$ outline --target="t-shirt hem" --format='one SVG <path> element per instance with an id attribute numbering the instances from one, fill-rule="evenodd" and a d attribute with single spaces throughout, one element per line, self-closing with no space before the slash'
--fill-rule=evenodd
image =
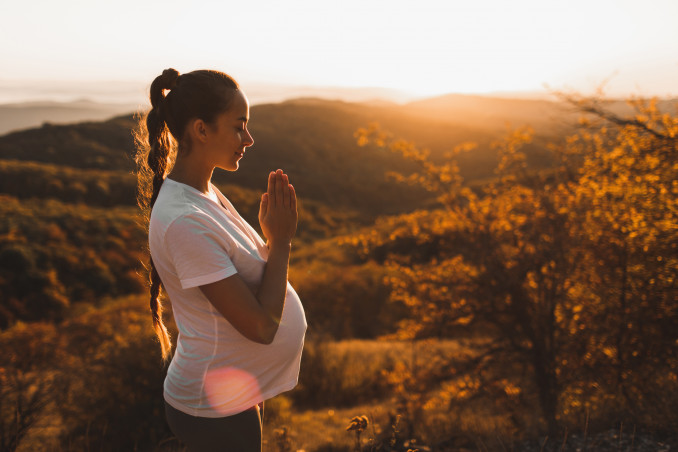
<path id="1" fill-rule="evenodd" d="M 298 383 L 298 377 L 289 382 L 263 393 L 260 398 L 255 399 L 250 403 L 235 407 L 229 410 L 225 413 L 216 412 L 214 409 L 199 409 L 188 407 L 179 402 L 174 399 L 166 392 L 163 393 L 164 400 L 174 408 L 185 413 L 196 417 L 215 418 L 231 416 L 247 410 L 255 405 L 278 395 L 282 393 L 293 389 Z"/>
<path id="2" fill-rule="evenodd" d="M 237 273 L 235 266 L 231 266 L 213 273 L 207 275 L 203 275 L 186 279 L 180 281 L 182 289 L 187 289 L 215 282 L 224 279 Z"/>

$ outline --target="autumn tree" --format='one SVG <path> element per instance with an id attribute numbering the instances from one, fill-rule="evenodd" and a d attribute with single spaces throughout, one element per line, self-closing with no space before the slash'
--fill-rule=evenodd
<path id="1" fill-rule="evenodd" d="M 45 408 L 57 402 L 58 394 L 66 390 L 67 382 L 56 372 L 49 372 L 45 369 L 58 367 L 57 363 L 64 358 L 61 339 L 56 326 L 38 322 L 31 324 L 20 324 L 8 331 L 0 333 L 0 346 L 4 352 L 0 356 L 0 451 L 14 451 L 18 449 L 31 429 L 40 424 L 44 417 Z"/>
<path id="2" fill-rule="evenodd" d="M 578 179 L 569 187 L 574 207 L 570 212 L 579 246 L 583 249 L 584 271 L 577 275 L 581 288 L 586 288 L 588 294 L 577 294 L 588 299 L 580 324 L 589 323 L 591 334 L 584 336 L 588 343 L 580 343 L 580 350 L 589 370 L 589 382 L 613 385 L 615 398 L 624 400 L 622 408 L 635 418 L 649 409 L 675 425 L 678 419 L 667 403 L 667 383 L 675 388 L 677 357 L 676 345 L 678 320 L 676 281 L 678 274 L 678 166 L 675 161 L 678 144 L 678 118 L 660 110 L 656 100 L 633 99 L 628 102 L 634 109 L 634 116 L 621 117 L 609 111 L 602 100 L 570 96 L 566 99 L 588 115 L 583 121 L 584 131 L 568 140 L 563 149 L 568 158 L 580 161 Z"/>
<path id="3" fill-rule="evenodd" d="M 621 118 L 606 111 L 593 99 L 569 99 L 590 116 L 580 133 L 551 148 L 559 162 L 552 170 L 530 171 L 521 148 L 533 138 L 528 128 L 511 131 L 504 140 L 495 144 L 499 158 L 495 181 L 474 190 L 465 185 L 455 158 L 473 147 L 467 144 L 459 145 L 441 162 L 433 161 L 428 153 L 411 143 L 395 139 L 374 125 L 356 132 L 359 144 L 387 148 L 416 163 L 419 170 L 409 175 L 395 174 L 400 180 L 423 186 L 437 195 L 441 208 L 384 220 L 371 233 L 352 237 L 353 242 L 374 258 L 383 260 L 398 276 L 391 278 L 392 301 L 407 307 L 411 315 L 400 323 L 397 335 L 410 338 L 447 337 L 480 330 L 492 339 L 474 369 L 479 389 L 504 395 L 512 406 L 530 406 L 534 393 L 547 431 L 555 435 L 563 418 L 582 408 L 585 401 L 613 401 L 638 419 L 638 408 L 646 395 L 642 381 L 649 376 L 663 387 L 677 383 L 666 375 L 675 375 L 676 307 L 676 218 L 676 118 L 657 111 L 655 104 L 633 103 L 638 113 L 634 118 Z"/>

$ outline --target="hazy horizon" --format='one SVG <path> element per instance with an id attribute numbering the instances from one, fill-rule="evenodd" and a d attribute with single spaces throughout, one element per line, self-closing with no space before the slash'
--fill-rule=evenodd
<path id="1" fill-rule="evenodd" d="M 114 105 L 137 106 L 141 108 L 149 107 L 148 94 L 149 83 L 126 81 L 94 81 L 90 82 L 72 81 L 4 80 L 0 79 L 0 105 L 47 104 L 52 103 L 65 104 L 83 102 Z M 526 91 L 451 92 L 443 92 L 427 95 L 401 90 L 377 87 L 322 86 L 263 83 L 250 83 L 241 83 L 252 105 L 280 102 L 297 98 L 312 97 L 349 102 L 382 101 L 404 104 L 413 101 L 449 95 L 460 95 L 522 99 L 553 100 L 556 88 Z M 609 97 L 624 98 L 639 93 L 628 93 Z M 664 96 L 647 96 L 668 99 L 676 98 L 671 94 Z M 589 90 L 580 94 L 592 94 L 594 90 Z M 564 91 L 573 91 L 566 87 Z"/>
<path id="2" fill-rule="evenodd" d="M 148 94 L 150 83 L 126 81 L 96 81 L 88 82 L 72 81 L 0 80 L 0 104 L 18 104 L 36 102 L 51 102 L 66 103 L 84 101 L 108 104 L 132 104 L 149 105 Z M 382 99 L 397 102 L 406 102 L 420 97 L 413 94 L 400 91 L 374 87 L 361 88 L 324 86 L 282 85 L 257 83 L 251 84 L 241 83 L 252 104 L 276 102 L 293 98 L 311 96 L 315 95 L 327 98 L 335 97 L 342 100 L 357 100 Z"/>

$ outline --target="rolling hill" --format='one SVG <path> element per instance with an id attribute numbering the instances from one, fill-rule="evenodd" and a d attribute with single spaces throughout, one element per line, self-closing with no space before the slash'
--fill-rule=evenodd
<path id="1" fill-rule="evenodd" d="M 560 110 L 558 104 L 535 100 L 515 100 L 448 96 L 402 105 L 378 103 L 351 103 L 310 98 L 252 106 L 250 128 L 255 140 L 254 146 L 248 150 L 237 173 L 215 172 L 215 181 L 221 184 L 231 184 L 258 191 L 263 190 L 265 176 L 271 169 L 282 168 L 288 172 L 302 198 L 312 200 L 346 212 L 359 211 L 373 216 L 404 212 L 422 206 L 429 197 L 420 189 L 406 186 L 387 179 L 386 171 L 410 172 L 410 164 L 390 152 L 372 147 L 357 147 L 354 131 L 377 121 L 384 129 L 429 149 L 435 159 L 459 143 L 473 141 L 479 145 L 474 151 L 459 158 L 462 174 L 470 181 L 492 177 L 496 159 L 491 144 L 506 132 L 506 122 L 512 119 L 515 112 L 521 111 L 520 120 L 532 124 L 536 131 L 536 140 L 526 150 L 529 162 L 535 166 L 547 166 L 550 159 L 543 142 L 562 134 L 572 120 L 571 115 L 552 121 L 544 111 L 551 112 L 556 118 Z M 0 159 L 38 162 L 51 165 L 98 171 L 130 173 L 134 171 L 132 129 L 137 125 L 133 115 L 125 115 L 104 121 L 57 125 L 48 123 L 37 128 L 13 132 L 0 137 Z M 522 125 L 513 119 L 514 125 Z"/>

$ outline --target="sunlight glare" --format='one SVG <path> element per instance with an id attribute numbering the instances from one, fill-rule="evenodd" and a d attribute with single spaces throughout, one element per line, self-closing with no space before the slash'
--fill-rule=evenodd
<path id="1" fill-rule="evenodd" d="M 205 377 L 205 385 L 204 390 L 209 402 L 213 409 L 220 411 L 218 401 L 231 400 L 233 405 L 237 405 L 241 401 L 261 399 L 261 392 L 257 379 L 246 371 L 233 367 L 210 369 Z M 236 414 L 222 410 L 220 414 L 225 415 Z"/>

